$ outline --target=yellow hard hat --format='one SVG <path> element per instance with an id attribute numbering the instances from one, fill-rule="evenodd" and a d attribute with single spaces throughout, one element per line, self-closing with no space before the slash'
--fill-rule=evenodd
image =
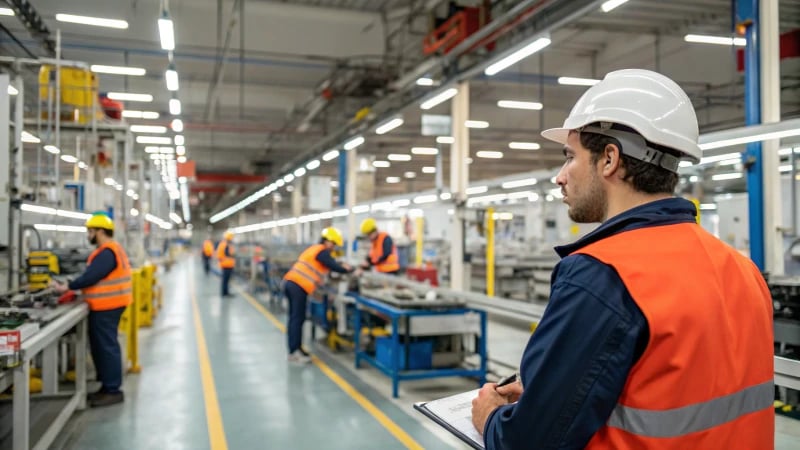
<path id="1" fill-rule="evenodd" d="M 85 226 L 87 228 L 95 228 L 109 230 L 114 230 L 114 222 L 106 214 L 98 213 L 93 215 L 86 221 Z"/>
<path id="2" fill-rule="evenodd" d="M 367 235 L 371 233 L 377 229 L 377 224 L 374 218 L 368 218 L 363 220 L 360 226 L 360 230 L 362 235 Z"/>
<path id="3" fill-rule="evenodd" d="M 343 246 L 343 238 L 341 232 L 337 229 L 333 227 L 328 227 L 323 229 L 321 235 L 322 238 L 332 242 L 339 247 Z"/>
<path id="4" fill-rule="evenodd" d="M 227 240 L 232 240 L 234 236 L 234 233 L 231 231 L 226 231 L 224 234 L 224 239 Z"/>

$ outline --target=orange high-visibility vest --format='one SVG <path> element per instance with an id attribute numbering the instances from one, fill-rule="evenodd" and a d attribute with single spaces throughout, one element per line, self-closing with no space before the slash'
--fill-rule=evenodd
<path id="1" fill-rule="evenodd" d="M 649 342 L 639 361 L 632 368 L 617 404 L 608 421 L 590 440 L 587 449 L 646 449 L 670 450 L 703 449 L 749 450 L 774 448 L 774 410 L 773 309 L 769 290 L 758 268 L 748 259 L 693 222 L 626 231 L 589 245 L 575 252 L 589 255 L 614 268 L 646 318 L 649 329 Z"/>
<path id="2" fill-rule="evenodd" d="M 122 247 L 116 241 L 110 241 L 96 248 L 90 255 L 86 263 L 90 265 L 99 253 L 105 249 L 110 249 L 116 257 L 116 268 L 97 284 L 82 289 L 83 296 L 92 311 L 104 311 L 128 306 L 132 300 L 132 287 L 131 270 L 128 258 Z"/>
<path id="3" fill-rule="evenodd" d="M 208 259 L 212 256 L 214 252 L 214 248 L 213 244 L 211 240 L 205 240 L 203 244 L 203 253 Z"/>
<path id="4" fill-rule="evenodd" d="M 309 247 L 301 253 L 298 260 L 286 274 L 284 280 L 293 282 L 300 286 L 307 294 L 311 295 L 315 290 L 323 285 L 326 275 L 330 272 L 329 268 L 317 261 L 317 257 L 326 247 L 322 244 L 317 244 Z"/>
<path id="5" fill-rule="evenodd" d="M 388 235 L 387 233 L 380 231 L 376 239 L 372 241 L 372 245 L 369 254 L 370 260 L 374 265 L 377 271 L 382 273 L 395 272 L 400 269 L 398 256 L 396 247 L 393 243 L 390 256 L 384 261 L 380 263 L 376 263 L 383 255 L 383 249 L 384 241 Z"/>
<path id="6" fill-rule="evenodd" d="M 220 269 L 231 269 L 235 267 L 235 258 L 233 258 L 233 246 L 230 246 L 230 250 L 231 256 L 226 256 L 226 248 L 228 248 L 229 244 L 228 240 L 223 239 L 220 243 L 217 248 L 217 258 L 219 265 Z"/>

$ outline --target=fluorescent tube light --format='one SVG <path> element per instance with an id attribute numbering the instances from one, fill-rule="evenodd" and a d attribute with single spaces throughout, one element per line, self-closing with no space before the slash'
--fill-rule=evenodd
<path id="1" fill-rule="evenodd" d="M 420 86 L 432 86 L 434 85 L 434 81 L 432 78 L 428 77 L 421 77 L 416 80 L 416 84 Z"/>
<path id="2" fill-rule="evenodd" d="M 375 133 L 379 135 L 383 135 L 396 128 L 402 125 L 405 121 L 401 118 L 394 118 L 384 123 L 376 128 Z"/>
<path id="3" fill-rule="evenodd" d="M 629 0 L 608 0 L 601 5 L 601 8 L 603 12 L 607 13 L 627 2 Z"/>
<path id="4" fill-rule="evenodd" d="M 455 141 L 454 137 L 450 136 L 440 136 L 436 138 L 436 142 L 442 144 L 453 144 Z"/>
<path id="5" fill-rule="evenodd" d="M 306 169 L 310 171 L 319 168 L 321 164 L 319 160 L 313 160 L 306 164 Z"/>
<path id="6" fill-rule="evenodd" d="M 161 45 L 162 49 L 170 51 L 175 49 L 174 28 L 173 21 L 168 18 L 160 18 L 158 21 L 158 25 Z"/>
<path id="7" fill-rule="evenodd" d="M 22 142 L 25 143 L 40 143 L 41 141 L 39 138 L 26 131 L 22 131 L 21 138 Z"/>
<path id="8" fill-rule="evenodd" d="M 181 145 L 180 146 L 176 146 L 176 154 L 179 156 L 184 156 L 186 152 L 186 150 L 185 146 Z"/>
<path id="9" fill-rule="evenodd" d="M 15 14 L 13 10 L 9 8 L 0 8 L 0 16 L 14 16 Z"/>
<path id="10" fill-rule="evenodd" d="M 392 202 L 393 207 L 402 207 L 409 206 L 412 202 L 408 199 L 400 199 Z"/>
<path id="11" fill-rule="evenodd" d="M 741 178 L 743 177 L 743 174 L 739 172 L 736 172 L 732 173 L 727 173 L 712 175 L 712 180 L 715 181 L 729 180 Z"/>
<path id="12" fill-rule="evenodd" d="M 429 147 L 415 147 L 411 148 L 411 154 L 424 155 L 436 155 L 438 154 L 438 150 L 437 148 Z"/>
<path id="13" fill-rule="evenodd" d="M 171 115 L 180 115 L 182 111 L 180 99 L 170 99 L 169 102 L 169 111 Z"/>
<path id="14" fill-rule="evenodd" d="M 365 140 L 363 136 L 358 136 L 346 142 L 342 147 L 346 150 L 351 150 L 356 148 L 361 145 L 365 142 Z"/>
<path id="15" fill-rule="evenodd" d="M 743 144 L 749 143 L 796 136 L 800 135 L 800 128 L 787 130 L 763 133 L 740 137 L 709 142 L 700 144 L 699 147 L 703 150 L 707 150 Z"/>
<path id="16" fill-rule="evenodd" d="M 166 84 L 168 91 L 177 91 L 179 88 L 179 81 L 178 72 L 173 69 L 168 69 L 165 73 Z"/>
<path id="17" fill-rule="evenodd" d="M 507 100 L 500 100 L 497 102 L 497 106 L 503 108 L 517 109 L 530 110 L 541 110 L 543 107 L 542 103 L 536 102 L 521 101 Z"/>
<path id="18" fill-rule="evenodd" d="M 431 195 L 424 195 L 418 196 L 413 199 L 414 204 L 421 204 L 434 202 L 438 200 L 438 195 L 434 194 L 429 194 Z"/>
<path id="19" fill-rule="evenodd" d="M 733 45 L 738 46 L 746 46 L 746 39 L 739 37 L 728 37 L 704 35 L 688 34 L 684 38 L 685 42 L 696 43 L 700 43 L 721 45 L 725 45 L 729 46 Z"/>
<path id="20" fill-rule="evenodd" d="M 183 131 L 184 127 L 182 120 L 175 118 L 177 119 L 173 119 L 171 123 L 171 127 L 173 131 L 179 133 Z"/>
<path id="21" fill-rule="evenodd" d="M 509 148 L 513 149 L 524 150 L 537 150 L 541 148 L 540 144 L 532 142 L 509 142 Z"/>
<path id="22" fill-rule="evenodd" d="M 284 176 L 282 180 L 287 184 L 292 182 L 295 178 L 296 177 L 292 174 L 288 174 Z"/>
<path id="23" fill-rule="evenodd" d="M 395 184 L 400 182 L 401 181 L 400 177 L 397 177 L 393 176 L 391 177 L 387 177 L 386 179 L 386 183 L 391 184 Z"/>
<path id="24" fill-rule="evenodd" d="M 107 95 L 108 98 L 112 100 L 123 101 L 146 102 L 153 102 L 153 96 L 149 94 L 126 93 L 120 92 L 109 92 Z"/>
<path id="25" fill-rule="evenodd" d="M 404 177 L 410 179 L 416 178 L 416 173 L 412 171 L 408 171 L 404 173 Z"/>
<path id="26" fill-rule="evenodd" d="M 411 155 L 403 154 L 389 154 L 387 158 L 391 161 L 411 161 L 412 157 Z"/>
<path id="27" fill-rule="evenodd" d="M 448 192 L 444 192 L 440 194 L 439 198 L 442 200 L 449 200 L 452 198 L 452 194 Z"/>
<path id="28" fill-rule="evenodd" d="M 464 125 L 468 128 L 484 129 L 489 127 L 489 123 L 487 121 L 473 120 L 467 120 Z"/>
<path id="29" fill-rule="evenodd" d="M 7 90 L 8 94 L 12 96 L 20 94 L 19 93 L 19 92 L 14 86 L 10 85 L 8 85 L 8 89 Z"/>
<path id="30" fill-rule="evenodd" d="M 124 20 L 110 19 L 76 15 L 68 14 L 56 14 L 55 17 L 57 21 L 62 22 L 72 23 L 95 26 L 105 27 L 119 29 L 128 29 L 128 22 Z"/>
<path id="31" fill-rule="evenodd" d="M 472 195 L 484 193 L 488 191 L 488 186 L 476 186 L 474 187 L 470 187 L 465 190 L 466 195 Z"/>
<path id="32" fill-rule="evenodd" d="M 151 133 L 162 134 L 167 132 L 167 128 L 163 126 L 139 125 L 131 125 L 130 130 L 135 133 Z"/>
<path id="33" fill-rule="evenodd" d="M 159 147 L 159 153 L 162 154 L 168 155 L 169 154 L 173 154 L 174 152 L 173 148 L 168 146 L 163 146 L 165 147 Z"/>
<path id="34" fill-rule="evenodd" d="M 429 99 L 425 101 L 420 104 L 420 108 L 424 110 L 428 110 L 453 97 L 459 92 L 456 88 L 449 88 L 437 94 Z"/>
<path id="35" fill-rule="evenodd" d="M 143 119 L 158 119 L 160 116 L 159 112 L 151 111 L 124 110 L 122 112 L 122 117 L 126 118 Z"/>
<path id="36" fill-rule="evenodd" d="M 73 163 L 73 164 L 78 162 L 78 159 L 74 156 L 65 154 L 60 156 L 61 160 L 68 163 Z"/>
<path id="37" fill-rule="evenodd" d="M 302 167 L 300 167 L 293 172 L 294 176 L 298 178 L 301 177 L 307 173 L 306 169 Z"/>
<path id="38" fill-rule="evenodd" d="M 700 204 L 699 208 L 702 210 L 716 210 L 718 205 L 711 203 L 707 204 Z"/>
<path id="39" fill-rule="evenodd" d="M 485 151 L 477 151 L 476 156 L 480 158 L 494 159 L 498 159 L 503 158 L 503 153 L 499 151 L 487 151 L 483 150 Z"/>
<path id="40" fill-rule="evenodd" d="M 60 149 L 57 147 L 53 145 L 46 145 L 42 148 L 44 148 L 44 150 L 52 154 L 56 155 L 60 153 Z"/>
<path id="41" fill-rule="evenodd" d="M 359 214 L 367 212 L 369 212 L 371 206 L 367 205 L 357 205 L 352 208 L 352 213 L 355 214 Z"/>
<path id="42" fill-rule="evenodd" d="M 95 73 L 114 74 L 119 75 L 138 76 L 142 76 L 146 74 L 146 69 L 142 68 L 134 67 L 117 66 L 99 65 L 91 65 L 90 70 Z"/>
<path id="43" fill-rule="evenodd" d="M 539 37 L 533 41 L 495 63 L 486 68 L 483 72 L 488 76 L 492 76 L 535 53 L 550 45 L 551 41 L 548 37 Z"/>
<path id="44" fill-rule="evenodd" d="M 337 150 L 331 150 L 323 155 L 322 159 L 327 162 L 337 158 L 339 155 L 339 151 Z"/>
<path id="45" fill-rule="evenodd" d="M 387 161 L 380 160 L 376 160 L 372 162 L 372 165 L 377 168 L 387 168 L 391 166 L 391 163 Z"/>
<path id="46" fill-rule="evenodd" d="M 585 78 L 571 77 L 558 77 L 558 84 L 564 85 L 583 86 L 592 86 L 602 81 L 598 79 Z"/>
<path id="47" fill-rule="evenodd" d="M 174 138 L 175 145 L 185 145 L 185 139 L 183 135 L 176 135 Z"/>
<path id="48" fill-rule="evenodd" d="M 167 145 L 171 145 L 172 141 L 170 137 L 148 136 L 136 136 L 136 142 L 140 144 L 152 144 Z"/>
<path id="49" fill-rule="evenodd" d="M 187 160 L 186 156 L 180 156 L 177 158 L 177 162 L 182 164 L 187 162 Z"/>
<path id="50" fill-rule="evenodd" d="M 512 189 L 522 187 L 535 185 L 537 182 L 537 178 L 527 178 L 529 179 L 524 179 L 505 182 L 501 185 L 503 189 Z"/>
<path id="51" fill-rule="evenodd" d="M 421 170 L 423 173 L 432 174 L 432 173 L 436 173 L 436 167 L 432 166 L 423 166 Z"/>

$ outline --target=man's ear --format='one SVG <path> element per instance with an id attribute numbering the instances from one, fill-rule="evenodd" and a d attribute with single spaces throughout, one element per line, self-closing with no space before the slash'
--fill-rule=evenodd
<path id="1" fill-rule="evenodd" d="M 603 176 L 610 176 L 620 172 L 622 168 L 621 161 L 621 153 L 616 144 L 607 144 L 604 149 L 601 160 L 602 164 L 601 168 Z"/>

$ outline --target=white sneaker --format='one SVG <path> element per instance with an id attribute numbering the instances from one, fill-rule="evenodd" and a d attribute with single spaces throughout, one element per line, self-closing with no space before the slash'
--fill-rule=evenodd
<path id="1" fill-rule="evenodd" d="M 288 361 L 293 362 L 302 363 L 306 364 L 311 362 L 311 357 L 303 353 L 299 350 L 297 350 L 292 353 L 288 355 Z"/>

